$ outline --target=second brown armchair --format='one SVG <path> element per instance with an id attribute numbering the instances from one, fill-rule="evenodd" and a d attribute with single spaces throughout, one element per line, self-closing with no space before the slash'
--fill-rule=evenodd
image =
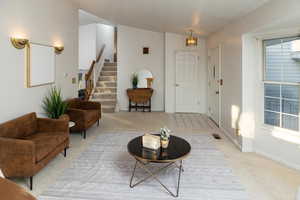
<path id="1" fill-rule="evenodd" d="M 86 137 L 86 130 L 96 123 L 96 121 L 99 127 L 99 122 L 101 118 L 101 104 L 97 102 L 86 101 L 82 100 L 75 98 L 77 99 L 73 99 L 67 100 L 68 106 L 68 108 L 66 114 L 68 114 L 70 118 L 70 122 L 71 121 L 75 122 L 75 126 L 70 128 L 71 133 L 72 132 L 79 132 L 83 133 L 84 140 Z"/>

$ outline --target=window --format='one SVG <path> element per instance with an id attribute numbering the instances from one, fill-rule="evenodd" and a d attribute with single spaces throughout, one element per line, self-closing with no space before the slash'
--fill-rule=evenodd
<path id="1" fill-rule="evenodd" d="M 264 59 L 265 63 L 264 72 L 264 123 L 270 125 L 292 130 L 299 131 L 299 101 L 300 79 L 300 37 L 290 37 L 286 38 L 267 40 L 263 40 L 264 50 Z"/>

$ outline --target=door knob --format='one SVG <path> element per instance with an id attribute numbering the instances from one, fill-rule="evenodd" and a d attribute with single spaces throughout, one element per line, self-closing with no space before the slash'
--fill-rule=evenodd
<path id="1" fill-rule="evenodd" d="M 219 91 L 216 91 L 216 94 L 219 94 Z"/>

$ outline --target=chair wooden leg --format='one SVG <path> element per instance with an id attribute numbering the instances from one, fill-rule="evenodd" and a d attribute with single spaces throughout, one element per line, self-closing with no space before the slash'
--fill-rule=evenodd
<path id="1" fill-rule="evenodd" d="M 28 179 L 30 179 L 30 189 L 32 192 L 33 186 L 33 176 L 32 176 Z"/>
<path id="2" fill-rule="evenodd" d="M 100 124 L 100 119 L 98 119 L 97 124 L 98 128 Z"/>
<path id="3" fill-rule="evenodd" d="M 83 133 L 83 138 L 86 139 L 86 130 L 84 130 Z"/>
<path id="4" fill-rule="evenodd" d="M 65 148 L 64 151 L 64 157 L 68 156 L 67 155 L 67 148 Z"/>
<path id="5" fill-rule="evenodd" d="M 129 112 L 131 112 L 131 100 L 129 100 Z"/>

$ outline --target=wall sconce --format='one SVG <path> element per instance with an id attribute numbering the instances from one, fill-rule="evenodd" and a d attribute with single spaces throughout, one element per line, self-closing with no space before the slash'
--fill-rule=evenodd
<path id="1" fill-rule="evenodd" d="M 61 54 L 64 49 L 64 47 L 62 46 L 56 46 L 54 47 L 55 51 L 56 54 Z"/>
<path id="2" fill-rule="evenodd" d="M 29 43 L 29 40 L 28 39 L 20 38 L 13 38 L 12 36 L 11 41 L 12 45 L 16 48 L 18 49 L 22 49 L 26 47 L 26 45 L 30 44 Z M 59 55 L 60 54 L 61 54 L 64 49 L 64 47 L 62 46 L 54 46 L 54 49 L 55 53 Z"/>
<path id="3" fill-rule="evenodd" d="M 29 43 L 29 40 L 28 39 L 20 38 L 11 38 L 12 45 L 16 48 L 18 49 L 22 49 L 26 47 L 25 46 Z"/>

